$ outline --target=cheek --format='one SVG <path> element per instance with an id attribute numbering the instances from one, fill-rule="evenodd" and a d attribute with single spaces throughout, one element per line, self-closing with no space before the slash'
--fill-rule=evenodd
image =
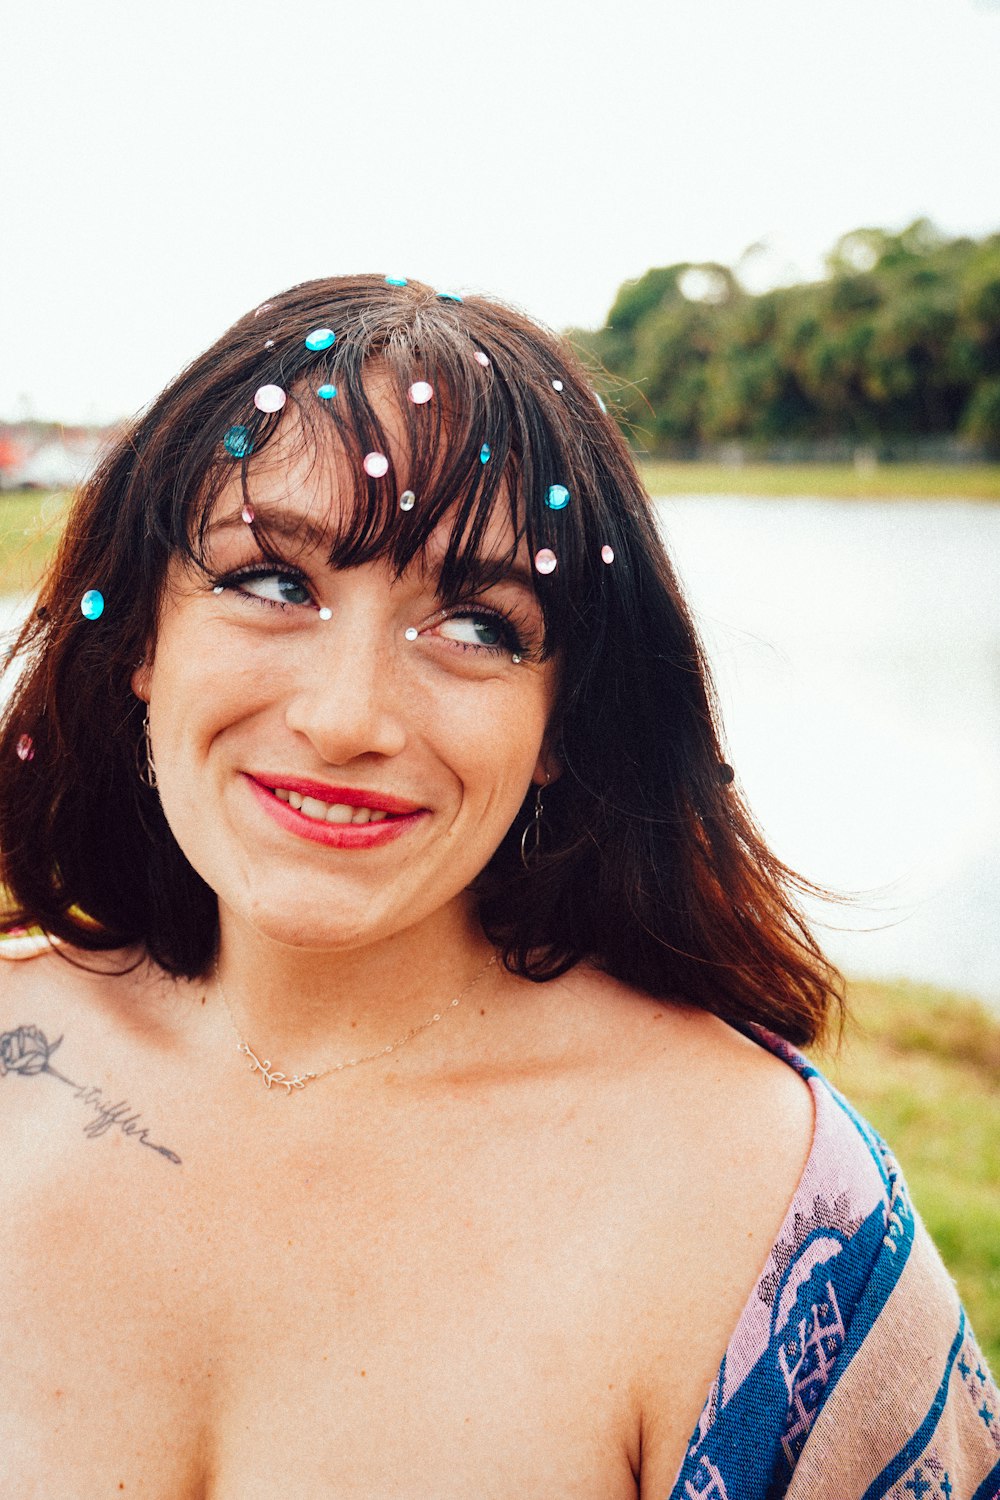
<path id="1" fill-rule="evenodd" d="M 497 816 L 507 815 L 508 823 L 518 809 L 541 756 L 547 724 L 548 695 L 540 689 L 460 705 L 460 710 L 436 715 L 430 730 L 439 753 L 462 782 L 467 797 L 492 809 L 495 804 Z"/>

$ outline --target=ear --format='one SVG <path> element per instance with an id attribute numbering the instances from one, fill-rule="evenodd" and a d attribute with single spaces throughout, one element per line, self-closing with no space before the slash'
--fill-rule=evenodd
<path id="1" fill-rule="evenodd" d="M 152 671 L 152 664 L 148 656 L 143 656 L 135 668 L 130 679 L 130 685 L 135 696 L 148 704 L 150 695 L 150 686 Z"/>
<path id="2" fill-rule="evenodd" d="M 555 782 L 562 773 L 562 764 L 554 749 L 546 739 L 543 744 L 532 775 L 532 783 L 537 786 L 543 786 Z"/>

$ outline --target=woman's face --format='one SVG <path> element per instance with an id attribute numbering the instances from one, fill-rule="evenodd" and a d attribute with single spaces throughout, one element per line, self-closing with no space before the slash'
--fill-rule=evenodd
<path id="1" fill-rule="evenodd" d="M 426 559 L 397 580 L 381 560 L 342 571 L 329 566 L 324 528 L 338 505 L 338 462 L 318 461 L 280 436 L 249 472 L 253 511 L 266 525 L 281 565 L 264 560 L 246 520 L 238 465 L 213 510 L 207 546 L 208 577 L 176 560 L 171 566 L 152 659 L 135 671 L 132 687 L 147 702 L 160 794 L 168 822 L 185 855 L 230 911 L 276 942 L 319 949 L 356 948 L 467 905 L 466 887 L 483 869 L 517 815 L 530 784 L 552 773 L 544 742 L 555 686 L 555 663 L 541 660 L 543 624 L 527 558 L 519 556 L 507 577 L 457 600 L 437 597 L 435 568 L 448 536 L 433 537 Z M 505 554 L 513 538 L 499 506 L 487 550 Z"/>

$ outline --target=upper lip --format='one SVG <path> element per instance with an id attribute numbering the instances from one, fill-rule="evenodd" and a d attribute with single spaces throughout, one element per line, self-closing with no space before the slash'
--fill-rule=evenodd
<path id="1" fill-rule="evenodd" d="M 251 779 L 273 791 L 278 788 L 299 793 L 304 797 L 309 797 L 330 804 L 339 804 L 358 808 L 362 807 L 397 815 L 407 815 L 423 810 L 421 804 L 416 803 L 373 790 L 335 786 L 292 775 L 257 772 L 247 772 Z"/>

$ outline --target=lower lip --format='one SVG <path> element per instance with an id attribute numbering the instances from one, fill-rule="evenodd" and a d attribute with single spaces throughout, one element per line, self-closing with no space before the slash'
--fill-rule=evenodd
<path id="1" fill-rule="evenodd" d="M 427 814 L 425 810 L 399 816 L 390 816 L 376 823 L 360 824 L 332 824 L 308 818 L 278 798 L 267 788 L 249 776 L 243 777 L 263 809 L 280 827 L 300 837 L 329 847 L 347 849 L 373 849 L 392 842 L 415 828 Z"/>

